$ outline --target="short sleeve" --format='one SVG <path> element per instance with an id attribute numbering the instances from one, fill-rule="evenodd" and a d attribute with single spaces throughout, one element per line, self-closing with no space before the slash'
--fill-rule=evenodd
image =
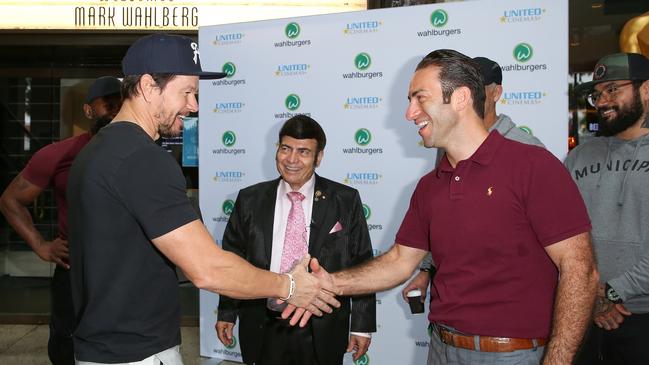
<path id="1" fill-rule="evenodd" d="M 426 195 L 421 192 L 423 184 L 420 180 L 417 186 L 411 197 L 409 207 L 406 213 L 399 229 L 396 235 L 395 242 L 407 246 L 424 250 L 429 250 L 429 226 L 428 221 L 424 218 L 425 212 L 422 211 L 421 206 L 421 196 Z"/>
<path id="2" fill-rule="evenodd" d="M 44 147 L 35 153 L 29 161 L 21 173 L 22 177 L 31 183 L 39 187 L 44 189 L 50 186 L 57 167 L 57 162 L 52 160 L 55 145 L 51 144 Z"/>
<path id="3" fill-rule="evenodd" d="M 533 155 L 529 162 L 530 172 L 525 199 L 527 215 L 540 243 L 545 247 L 584 232 L 588 232 L 591 228 L 589 217 L 585 205 L 576 185 L 563 165 L 550 153 L 544 150 L 538 150 L 538 154 Z"/>
<path id="4" fill-rule="evenodd" d="M 152 146 L 138 150 L 127 158 L 122 164 L 115 175 L 115 185 L 118 193 L 123 203 L 134 216 L 145 232 L 149 239 L 154 239 L 199 218 L 186 195 L 186 184 L 180 168 L 174 159 L 156 145 Z"/>

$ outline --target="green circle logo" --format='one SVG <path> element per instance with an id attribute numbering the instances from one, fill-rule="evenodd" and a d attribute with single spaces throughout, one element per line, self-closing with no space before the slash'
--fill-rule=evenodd
<path id="1" fill-rule="evenodd" d="M 292 39 L 297 38 L 299 35 L 301 30 L 299 24 L 294 22 L 290 22 L 292 23 L 287 24 L 285 28 L 285 34 L 287 38 Z"/>
<path id="2" fill-rule="evenodd" d="M 222 136 L 222 142 L 225 147 L 232 147 L 236 142 L 236 136 L 234 132 L 232 131 L 226 131 Z"/>
<path id="3" fill-rule="evenodd" d="M 230 78 L 234 76 L 236 72 L 236 67 L 234 63 L 230 62 L 226 62 L 222 67 L 222 72 L 224 72 L 225 73 L 227 78 Z"/>
<path id="4" fill-rule="evenodd" d="M 363 212 L 364 216 L 366 220 L 370 220 L 369 219 L 371 215 L 371 210 L 369 206 L 365 204 L 362 204 Z"/>
<path id="5" fill-rule="evenodd" d="M 532 130 L 529 126 L 522 125 L 517 127 L 519 128 L 519 129 L 529 134 L 529 135 L 533 135 L 533 131 Z"/>
<path id="6" fill-rule="evenodd" d="M 371 133 L 368 129 L 364 128 L 362 128 L 357 130 L 354 137 L 357 144 L 361 146 L 365 146 L 369 144 L 370 143 L 372 138 Z"/>
<path id="7" fill-rule="evenodd" d="M 222 209 L 223 213 L 227 216 L 230 216 L 234 208 L 234 201 L 233 201 L 229 199 L 227 200 L 225 200 L 222 205 Z"/>
<path id="8" fill-rule="evenodd" d="M 531 45 L 527 43 L 520 43 L 518 44 L 517 44 L 513 51 L 513 55 L 516 60 L 517 61 L 523 63 L 528 61 L 532 58 L 533 54 L 533 49 Z"/>
<path id="9" fill-rule="evenodd" d="M 224 346 L 228 349 L 233 349 L 237 344 L 237 340 L 235 336 L 233 334 L 232 338 L 232 342 L 230 345 L 226 345 Z"/>
<path id="10" fill-rule="evenodd" d="M 370 363 L 370 359 L 368 354 L 366 353 L 358 359 L 359 360 L 354 361 L 354 365 L 369 365 Z"/>
<path id="11" fill-rule="evenodd" d="M 300 97 L 296 94 L 289 94 L 286 98 L 285 100 L 285 104 L 286 108 L 290 111 L 294 111 L 298 109 L 300 106 L 301 102 Z"/>
<path id="12" fill-rule="evenodd" d="M 354 60 L 355 67 L 359 70 L 363 71 L 369 68 L 371 64 L 371 58 L 369 54 L 364 52 L 362 52 L 357 55 Z"/>
<path id="13" fill-rule="evenodd" d="M 439 9 L 437 9 L 431 14 L 430 19 L 432 25 L 437 28 L 442 27 L 446 25 L 448 21 L 448 15 L 446 11 Z"/>

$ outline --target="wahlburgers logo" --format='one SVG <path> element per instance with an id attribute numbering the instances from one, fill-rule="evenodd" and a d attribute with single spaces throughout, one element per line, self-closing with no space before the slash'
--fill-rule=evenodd
<path id="1" fill-rule="evenodd" d="M 512 55 L 515 61 L 508 65 L 501 64 L 502 71 L 506 72 L 517 71 L 527 71 L 529 72 L 544 71 L 549 69 L 549 65 L 544 63 L 536 63 L 528 62 L 534 57 L 534 51 L 532 45 L 528 43 L 522 42 L 515 45 L 512 52 Z M 540 102 L 540 98 L 533 97 L 533 99 L 537 99 L 536 102 Z"/>
<path id="2" fill-rule="evenodd" d="M 226 216 L 230 216 L 234 208 L 234 201 L 233 201 L 229 199 L 227 200 L 225 200 L 222 205 L 222 211 Z"/>
<path id="3" fill-rule="evenodd" d="M 294 111 L 298 109 L 300 107 L 301 103 L 300 97 L 296 94 L 290 94 L 286 97 L 285 102 L 285 104 L 286 108 L 290 111 Z"/>
<path id="4" fill-rule="evenodd" d="M 356 142 L 359 146 L 364 146 L 368 145 L 371 141 L 372 138 L 371 133 L 368 129 L 364 128 L 361 128 L 356 131 L 354 138 Z"/>
<path id="5" fill-rule="evenodd" d="M 368 354 L 366 353 L 358 359 L 354 361 L 354 365 L 369 365 L 370 363 L 370 358 Z"/>
<path id="6" fill-rule="evenodd" d="M 367 222 L 371 216 L 371 210 L 369 206 L 365 204 L 362 204 L 363 211 L 364 217 Z"/>
<path id="7" fill-rule="evenodd" d="M 234 132 L 230 131 L 226 131 L 222 136 L 222 142 L 225 147 L 233 147 L 236 142 L 236 136 Z"/>
<path id="8" fill-rule="evenodd" d="M 533 49 L 531 45 L 527 43 L 520 43 L 515 46 L 515 47 L 513 51 L 513 55 L 516 61 L 523 63 L 527 62 L 532 58 L 533 54 Z"/>
<path id="9" fill-rule="evenodd" d="M 371 59 L 370 55 L 364 52 L 362 52 L 357 55 L 354 60 L 355 65 L 358 70 L 363 71 L 367 69 L 371 66 Z"/>
<path id="10" fill-rule="evenodd" d="M 228 349 L 232 349 L 235 348 L 237 344 L 237 340 L 235 336 L 233 334 L 231 344 L 224 346 Z M 225 202 L 231 202 L 231 200 L 229 200 Z M 225 208 L 224 211 L 225 213 Z M 231 213 L 231 210 L 230 211 Z"/>
<path id="11" fill-rule="evenodd" d="M 231 78 L 235 75 L 236 71 L 236 67 L 234 63 L 230 62 L 226 62 L 222 67 L 222 72 L 224 72 L 225 73 L 227 78 Z"/>
<path id="12" fill-rule="evenodd" d="M 445 10 L 437 9 L 432 13 L 430 17 L 430 21 L 433 26 L 437 28 L 443 27 L 447 24 L 448 20 L 448 15 Z"/>
<path id="13" fill-rule="evenodd" d="M 298 37 L 300 33 L 300 27 L 298 23 L 292 22 L 288 24 L 287 24 L 285 28 L 285 33 L 286 37 L 290 39 L 294 39 Z"/>
<path id="14" fill-rule="evenodd" d="M 225 131 L 222 136 L 221 141 L 224 147 L 212 149 L 212 154 L 219 155 L 228 155 L 235 156 L 246 153 L 246 148 L 233 148 L 237 140 L 236 135 L 233 131 Z"/>

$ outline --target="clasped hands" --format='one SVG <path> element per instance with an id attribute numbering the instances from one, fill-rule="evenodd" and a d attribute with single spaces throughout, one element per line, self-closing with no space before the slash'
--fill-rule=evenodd
<path id="1" fill-rule="evenodd" d="M 606 297 L 604 290 L 604 285 L 600 284 L 598 288 L 594 309 L 593 320 L 598 327 L 607 330 L 617 329 L 624 320 L 624 317 L 632 314 L 628 311 L 623 304 L 616 304 L 609 301 Z"/>
<path id="2" fill-rule="evenodd" d="M 296 284 L 295 294 L 287 301 L 288 304 L 282 313 L 282 318 L 287 319 L 290 317 L 289 323 L 294 326 L 299 322 L 300 327 L 304 327 L 308 322 L 312 315 L 322 316 L 323 312 L 330 313 L 333 311 L 332 307 L 339 308 L 341 303 L 334 297 L 337 295 L 342 295 L 341 291 L 335 287 L 332 277 L 328 272 L 321 267 L 317 259 L 306 255 L 302 260 L 291 272 Z"/>

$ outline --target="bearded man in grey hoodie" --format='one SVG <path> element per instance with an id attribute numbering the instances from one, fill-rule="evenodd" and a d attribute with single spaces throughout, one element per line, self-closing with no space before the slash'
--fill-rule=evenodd
<path id="1" fill-rule="evenodd" d="M 498 63 L 486 57 L 476 57 L 472 59 L 480 66 L 481 73 L 485 87 L 485 104 L 483 124 L 488 131 L 496 130 L 507 139 L 527 144 L 545 147 L 539 139 L 526 131 L 517 127 L 510 117 L 505 114 L 498 114 L 496 110 L 496 105 L 503 93 L 502 80 L 502 70 Z M 430 253 L 422 261 L 420 267 L 420 272 L 406 285 L 402 291 L 403 298 L 407 301 L 407 293 L 414 289 L 418 289 L 422 292 L 421 299 L 422 303 L 425 302 L 426 295 L 430 282 L 435 271 L 432 261 L 432 257 Z M 436 159 L 436 165 L 438 165 L 445 152 L 443 149 L 438 149 Z"/>
<path id="2" fill-rule="evenodd" d="M 596 108 L 599 120 L 599 137 L 576 147 L 567 157 L 565 164 L 579 188 L 587 207 L 592 224 L 592 239 L 600 273 L 600 287 L 595 307 L 592 327 L 588 334 L 576 364 L 649 364 L 649 252 L 649 125 L 649 59 L 639 54 L 618 53 L 606 56 L 599 60 L 595 67 L 593 81 L 579 85 L 576 91 L 587 95 L 588 102 Z"/>

